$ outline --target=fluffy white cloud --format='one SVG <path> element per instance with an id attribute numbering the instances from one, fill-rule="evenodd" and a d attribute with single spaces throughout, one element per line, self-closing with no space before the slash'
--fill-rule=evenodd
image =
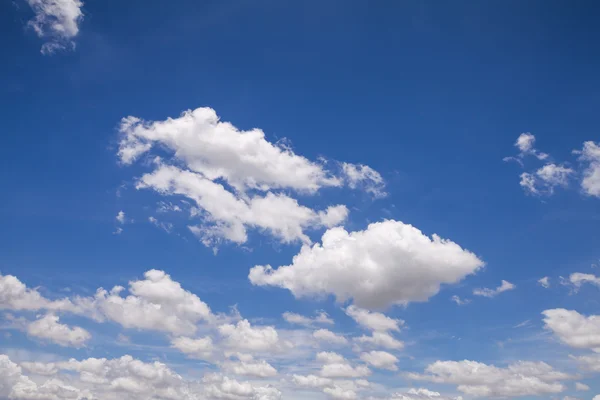
<path id="1" fill-rule="evenodd" d="M 528 193 L 538 195 L 549 195 L 553 194 L 556 187 L 567 187 L 569 179 L 575 172 L 573 169 L 560 165 L 551 163 L 545 165 L 537 170 L 533 173 L 522 173 L 520 184 Z"/>
<path id="2" fill-rule="evenodd" d="M 279 336 L 275 328 L 271 326 L 253 327 L 248 320 L 242 320 L 235 324 L 225 324 L 218 327 L 220 335 L 224 338 L 225 344 L 229 349 L 236 351 L 246 351 L 255 352 L 276 351 L 289 344 L 280 342 Z"/>
<path id="3" fill-rule="evenodd" d="M 48 376 L 52 376 L 57 374 L 58 370 L 57 365 L 53 363 L 31 362 L 23 362 L 19 365 L 29 372 L 34 375 Z"/>
<path id="4" fill-rule="evenodd" d="M 311 374 L 306 376 L 294 374 L 292 380 L 294 384 L 300 387 L 318 389 L 330 386 L 333 384 L 333 380 L 329 378 L 325 378 Z"/>
<path id="5" fill-rule="evenodd" d="M 586 391 L 590 390 L 590 387 L 588 385 L 578 382 L 576 382 L 575 385 L 575 390 L 580 391 Z"/>
<path id="6" fill-rule="evenodd" d="M 83 309 L 87 309 L 98 320 L 108 319 L 118 323 L 127 328 L 155 330 L 185 335 L 196 333 L 197 323 L 201 321 L 212 321 L 213 316 L 209 307 L 194 294 L 182 288 L 179 282 L 173 281 L 170 276 L 163 271 L 157 270 L 149 270 L 144 274 L 145 280 L 129 281 L 129 289 L 130 295 L 123 297 L 119 294 L 125 289 L 120 286 L 116 286 L 109 292 L 102 288 L 98 289 L 94 297 L 90 298 L 76 298 L 75 303 Z"/>
<path id="7" fill-rule="evenodd" d="M 491 298 L 497 296 L 497 295 L 506 291 L 514 290 L 516 287 L 515 285 L 505 280 L 501 280 L 501 285 L 494 289 L 486 288 L 479 289 L 475 289 L 473 292 L 474 295 L 486 297 Z"/>
<path id="8" fill-rule="evenodd" d="M 332 387 L 323 388 L 323 392 L 327 394 L 332 398 L 338 400 L 352 400 L 357 399 L 357 395 L 355 391 L 348 389 L 341 388 L 340 386 L 335 385 Z"/>
<path id="9" fill-rule="evenodd" d="M 536 139 L 534 135 L 528 132 L 524 133 L 521 133 L 517 139 L 514 145 L 519 149 L 519 157 L 523 158 L 524 156 L 529 155 L 534 156 L 540 160 L 543 160 L 548 158 L 547 154 L 540 152 L 534 147 Z"/>
<path id="10" fill-rule="evenodd" d="M 353 305 L 349 305 L 345 310 L 346 314 L 356 321 L 361 326 L 367 329 L 380 332 L 395 331 L 400 331 L 400 326 L 404 325 L 404 321 L 388 317 L 382 313 L 376 312 L 372 312 L 368 310 L 362 309 Z"/>
<path id="11" fill-rule="evenodd" d="M 396 365 L 398 361 L 397 357 L 387 352 L 383 351 L 371 351 L 360 354 L 360 359 L 370 365 L 377 368 L 390 370 L 395 371 L 398 369 Z"/>
<path id="12" fill-rule="evenodd" d="M 382 198 L 386 196 L 384 179 L 382 177 L 379 173 L 368 166 L 359 164 L 342 163 L 342 169 L 349 187 L 354 189 L 355 188 L 362 187 L 366 192 L 371 194 L 376 198 Z"/>
<path id="13" fill-rule="evenodd" d="M 577 348 L 581 348 L 596 349 L 600 351 L 600 316 L 594 315 L 587 317 L 575 311 L 563 309 L 552 309 L 543 311 L 545 327 L 555 333 L 562 341 L 570 346 Z"/>
<path id="14" fill-rule="evenodd" d="M 304 326 L 309 327 L 319 324 L 327 324 L 332 325 L 335 323 L 324 311 L 319 311 L 316 316 L 312 318 L 308 317 L 298 314 L 290 312 L 286 312 L 282 315 L 285 321 L 291 324 L 295 324 Z"/>
<path id="15" fill-rule="evenodd" d="M 462 400 L 462 397 L 447 397 L 442 395 L 438 392 L 432 391 L 422 388 L 417 389 L 413 388 L 404 393 L 395 393 L 387 400 L 428 400 L 432 399 L 437 400 Z"/>
<path id="16" fill-rule="evenodd" d="M 74 306 L 69 299 L 63 299 L 52 301 L 42 296 L 37 289 L 30 289 L 16 277 L 11 275 L 0 275 L 0 309 L 19 311 L 24 310 L 34 311 L 43 309 L 55 311 L 62 310 L 74 310 Z"/>
<path id="17" fill-rule="evenodd" d="M 177 349 L 192 358 L 206 360 L 211 358 L 214 348 L 213 342 L 211 336 L 206 336 L 206 337 L 195 339 L 187 337 L 179 337 L 172 339 L 171 344 L 172 347 Z"/>
<path id="18" fill-rule="evenodd" d="M 353 298 L 356 305 L 367 308 L 385 307 L 395 304 L 406 304 L 412 301 L 425 301 L 440 291 L 440 285 L 455 283 L 475 272 L 485 264 L 478 257 L 451 241 L 443 239 L 436 235 L 430 238 L 414 227 L 399 221 L 388 220 L 383 222 L 370 224 L 366 230 L 349 233 L 341 227 L 327 230 L 322 238 L 322 244 L 305 245 L 294 258 L 292 264 L 274 269 L 270 266 L 256 266 L 250 270 L 249 279 L 255 285 L 269 285 L 288 288 L 296 297 L 334 294 L 339 302 Z"/>
<path id="19" fill-rule="evenodd" d="M 291 149 L 280 144 L 273 144 L 266 139 L 263 131 L 259 129 L 241 131 L 230 123 L 221 121 L 214 110 L 210 108 L 198 108 L 186 111 L 177 118 L 169 118 L 164 121 L 145 122 L 135 117 L 127 117 L 122 120 L 120 130 L 123 136 L 118 153 L 123 163 L 131 163 L 142 154 L 147 152 L 154 146 L 160 145 L 169 149 L 192 170 L 201 174 L 210 180 L 222 179 L 238 190 L 252 189 L 263 190 L 282 188 L 289 188 L 309 192 L 313 192 L 324 186 L 337 186 L 341 184 L 340 179 L 331 176 L 322 166 L 294 153 Z"/>
<path id="20" fill-rule="evenodd" d="M 254 386 L 249 382 L 241 382 L 219 374 L 207 374 L 204 378 L 206 396 L 211 399 L 244 400 L 244 399 L 255 400 L 276 400 L 281 399 L 281 392 L 277 389 L 271 386 Z"/>
<path id="21" fill-rule="evenodd" d="M 272 377 L 277 375 L 277 370 L 271 365 L 264 360 L 256 361 L 248 361 L 228 362 L 223 365 L 223 368 L 228 371 L 237 375 L 248 376 L 259 378 L 263 378 Z"/>
<path id="22" fill-rule="evenodd" d="M 336 345 L 343 345 L 348 344 L 348 340 L 344 336 L 338 335 L 330 330 L 324 329 L 320 329 L 313 332 L 313 337 L 318 340 L 321 341 Z"/>
<path id="23" fill-rule="evenodd" d="M 123 224 L 125 223 L 126 219 L 124 211 L 119 211 L 116 216 L 115 219 L 116 219 L 118 223 Z"/>
<path id="24" fill-rule="evenodd" d="M 191 228 L 194 233 L 199 236 L 205 244 L 210 245 L 223 239 L 238 243 L 247 242 L 247 226 L 267 231 L 284 242 L 292 242 L 298 240 L 310 242 L 303 230 L 310 228 L 327 227 L 334 226 L 344 221 L 349 213 L 344 205 L 328 207 L 325 211 L 316 212 L 309 208 L 302 206 L 294 199 L 283 194 L 268 193 L 264 196 L 238 197 L 221 185 L 210 180 L 198 173 L 182 170 L 173 166 L 160 165 L 154 172 L 143 175 L 137 185 L 138 188 L 151 188 L 163 194 L 172 195 L 182 195 L 194 201 L 205 214 L 205 224 Z"/>
<path id="25" fill-rule="evenodd" d="M 58 50 L 71 48 L 75 47 L 74 39 L 79 32 L 79 25 L 83 18 L 83 13 L 81 9 L 84 4 L 79 0 L 26 0 L 33 10 L 35 14 L 34 18 L 29 21 L 29 25 L 33 28 L 39 37 L 49 40 L 43 45 L 41 50 L 43 54 L 51 54 Z"/>
<path id="26" fill-rule="evenodd" d="M 409 374 L 410 379 L 425 380 L 433 382 L 457 385 L 458 390 L 466 394 L 476 397 L 512 397 L 548 395 L 563 392 L 566 388 L 562 381 L 573 378 L 567 374 L 555 370 L 547 364 L 542 362 L 518 362 L 502 368 L 473 361 L 437 361 L 427 367 L 424 374 Z"/>
<path id="27" fill-rule="evenodd" d="M 580 160 L 583 162 L 588 164 L 583 173 L 583 178 L 581 182 L 581 187 L 586 194 L 591 196 L 600 197 L 600 147 L 597 143 L 590 141 L 585 141 L 581 151 L 577 151 L 576 153 L 580 154 Z"/>
<path id="28" fill-rule="evenodd" d="M 327 378 L 358 378 L 367 376 L 371 374 L 369 368 L 363 365 L 354 366 L 342 356 L 333 352 L 319 352 L 316 357 L 316 360 L 322 363 L 323 365 L 320 371 L 320 376 Z"/>
<path id="29" fill-rule="evenodd" d="M 71 327 L 67 325 L 59 323 L 59 317 L 52 314 L 48 314 L 28 324 L 27 328 L 27 332 L 29 336 L 44 340 L 48 340 L 61 346 L 80 348 L 91 338 L 91 333 L 80 327 Z"/>
<path id="30" fill-rule="evenodd" d="M 373 332 L 371 336 L 363 335 L 354 339 L 357 343 L 373 347 L 380 347 L 390 349 L 399 350 L 405 347 L 402 341 L 398 340 L 389 334 L 384 332 Z"/>
<path id="31" fill-rule="evenodd" d="M 68 399 L 77 400 L 92 399 L 115 400 L 160 400 L 166 399 L 189 400 L 198 400 L 202 398 L 200 389 L 171 370 L 164 364 L 158 362 L 146 363 L 128 356 L 115 359 L 99 359 L 91 358 L 80 361 L 74 359 L 64 362 L 52 364 L 52 370 L 68 373 L 64 374 L 73 386 L 67 385 L 61 381 L 61 374 L 44 382 L 32 380 L 23 374 L 21 368 L 14 363 L 6 355 L 0 355 L 0 398 L 27 400 L 59 400 Z M 37 365 L 36 370 L 42 369 L 41 365 Z"/>
<path id="32" fill-rule="evenodd" d="M 550 284 L 549 277 L 545 276 L 545 277 L 539 279 L 538 282 L 541 286 L 545 288 L 549 288 L 550 286 Z"/>
<path id="33" fill-rule="evenodd" d="M 592 274 L 578 273 L 572 273 L 569 278 L 570 283 L 574 285 L 578 290 L 583 284 L 588 283 L 600 287 L 600 278 Z"/>
<path id="34" fill-rule="evenodd" d="M 596 372 L 600 372 L 600 354 L 591 354 L 587 355 L 578 357 L 572 356 L 573 359 L 577 361 L 582 369 L 589 371 Z"/>

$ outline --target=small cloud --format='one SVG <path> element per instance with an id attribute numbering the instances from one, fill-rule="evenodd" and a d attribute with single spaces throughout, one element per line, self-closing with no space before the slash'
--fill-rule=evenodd
<path id="1" fill-rule="evenodd" d="M 114 230 L 113 235 L 120 235 L 123 231 L 124 230 L 120 227 L 117 227 L 115 231 Z"/>
<path id="2" fill-rule="evenodd" d="M 455 302 L 458 305 L 465 305 L 470 303 L 472 301 L 469 299 L 461 299 L 459 296 L 455 295 L 451 297 L 451 301 Z"/>
<path id="3" fill-rule="evenodd" d="M 545 288 L 549 288 L 550 287 L 550 283 L 549 278 L 550 277 L 546 276 L 542 278 L 541 278 L 537 281 L 539 285 L 540 285 Z"/>
<path id="4" fill-rule="evenodd" d="M 513 290 L 517 287 L 513 284 L 505 280 L 502 280 L 501 285 L 494 289 L 485 288 L 479 289 L 475 289 L 473 292 L 474 295 L 492 298 L 503 292 Z"/>
<path id="5" fill-rule="evenodd" d="M 121 210 L 121 211 L 118 212 L 115 218 L 119 224 L 125 224 L 126 221 L 125 212 Z"/>

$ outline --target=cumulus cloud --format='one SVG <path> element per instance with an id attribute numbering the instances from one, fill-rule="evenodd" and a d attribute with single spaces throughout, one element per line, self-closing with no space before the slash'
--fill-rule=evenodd
<path id="1" fill-rule="evenodd" d="M 129 295 L 124 297 L 120 294 L 126 289 L 117 285 L 109 291 L 102 288 L 98 289 L 94 297 L 75 298 L 76 306 L 88 311 L 90 315 L 101 321 L 107 319 L 118 323 L 126 328 L 160 331 L 183 335 L 196 333 L 197 323 L 201 321 L 212 321 L 213 316 L 209 307 L 194 294 L 182 288 L 179 282 L 172 280 L 170 276 L 163 271 L 157 270 L 149 270 L 144 275 L 145 279 L 129 282 Z"/>
<path id="2" fill-rule="evenodd" d="M 473 361 L 465 360 L 463 361 L 437 361 L 427 367 L 424 374 L 408 374 L 411 379 L 431 381 L 437 383 L 452 384 L 457 385 L 457 389 L 466 394 L 476 397 L 512 397 L 549 395 L 559 393 L 567 389 L 562 382 L 573 378 L 569 375 L 555 370 L 548 364 L 541 362 L 529 362 L 521 361 L 502 368 Z"/>
<path id="3" fill-rule="evenodd" d="M 568 185 L 569 179 L 575 172 L 573 169 L 560 165 L 549 163 L 538 169 L 533 173 L 529 173 L 525 172 L 520 175 L 521 179 L 520 184 L 526 192 L 536 195 L 550 195 L 554 193 L 555 188 L 560 187 L 565 187 Z"/>
<path id="4" fill-rule="evenodd" d="M 248 382 L 241 382 L 219 374 L 209 374 L 204 377 L 203 381 L 205 384 L 205 393 L 208 398 L 213 399 L 219 399 L 242 400 L 246 399 L 253 400 L 277 400 L 281 399 L 281 392 L 273 386 L 255 386 Z"/>
<path id="5" fill-rule="evenodd" d="M 395 371 L 398 369 L 396 365 L 398 359 L 393 355 L 387 352 L 383 351 L 371 351 L 369 352 L 361 353 L 360 359 L 370 365 L 376 368 L 385 369 Z"/>
<path id="6" fill-rule="evenodd" d="M 319 324 L 326 324 L 333 325 L 334 321 L 329 317 L 327 313 L 319 311 L 316 316 L 312 318 L 308 317 L 298 314 L 290 312 L 286 312 L 282 315 L 285 321 L 291 324 L 295 324 L 300 325 L 307 327 L 312 327 Z"/>
<path id="7" fill-rule="evenodd" d="M 349 361 L 339 354 L 332 352 L 319 352 L 316 356 L 317 361 L 323 364 L 320 373 L 321 376 L 327 378 L 359 378 L 371 375 L 370 369 L 364 365 L 353 366 Z"/>
<path id="8" fill-rule="evenodd" d="M 320 329 L 313 332 L 313 337 L 319 341 L 324 342 L 335 345 L 343 345 L 348 344 L 348 340 L 344 336 L 338 335 L 330 330 L 324 329 Z"/>
<path id="9" fill-rule="evenodd" d="M 83 3 L 79 0 L 26 0 L 29 5 L 35 13 L 34 18 L 29 21 L 29 26 L 32 27 L 38 36 L 47 40 L 40 51 L 44 54 L 51 54 L 59 50 L 75 48 L 75 43 L 73 39 L 79 34 L 79 25 L 83 19 L 83 14 L 82 9 Z"/>
<path id="10" fill-rule="evenodd" d="M 191 227 L 192 231 L 207 245 L 212 245 L 222 239 L 241 244 L 247 242 L 247 227 L 266 231 L 286 243 L 297 241 L 310 242 L 304 231 L 310 228 L 335 226 L 345 220 L 348 214 L 347 208 L 343 205 L 333 206 L 318 212 L 300 205 L 295 199 L 283 194 L 268 193 L 264 196 L 260 195 L 242 198 L 227 190 L 223 185 L 214 182 L 195 172 L 183 170 L 173 166 L 160 165 L 154 172 L 143 175 L 137 185 L 138 188 L 151 188 L 165 195 L 182 195 L 194 201 L 205 212 L 204 225 Z"/>
<path id="11" fill-rule="evenodd" d="M 248 320 L 242 320 L 235 324 L 225 324 L 218 327 L 220 335 L 224 338 L 225 344 L 231 351 L 239 351 L 262 352 L 281 349 L 288 344 L 281 341 L 275 328 L 271 326 L 253 327 Z"/>
<path id="12" fill-rule="evenodd" d="M 74 359 L 64 362 L 52 364 L 53 371 L 57 371 L 55 376 L 42 383 L 31 380 L 28 376 L 24 375 L 22 369 L 5 355 L 0 355 L 0 398 L 5 398 L 27 400 L 47 400 L 70 399 L 78 400 L 93 399 L 120 400 L 126 398 L 130 400 L 165 399 L 192 400 L 198 400 L 201 396 L 200 388 L 196 388 L 193 382 L 187 381 L 160 362 L 146 363 L 128 356 L 114 359 L 101 359 L 91 358 L 79 361 Z M 62 382 L 63 376 L 73 382 L 73 387 Z"/>
<path id="13" fill-rule="evenodd" d="M 393 319 L 379 312 L 372 312 L 368 310 L 362 309 L 353 305 L 349 305 L 345 310 L 346 314 L 356 321 L 361 327 L 371 330 L 380 332 L 395 331 L 400 331 L 400 326 L 404 325 L 404 321 L 397 319 Z"/>
<path id="14" fill-rule="evenodd" d="M 27 332 L 29 336 L 55 343 L 61 346 L 80 348 L 91 338 L 91 333 L 80 327 L 71 327 L 67 325 L 59 323 L 59 316 L 48 314 L 28 324 L 27 328 Z"/>
<path id="15" fill-rule="evenodd" d="M 270 364 L 263 360 L 258 361 L 250 360 L 251 361 L 246 361 L 228 362 L 223 365 L 223 368 L 228 371 L 237 375 L 248 376 L 258 378 L 265 378 L 272 377 L 277 375 L 277 370 Z"/>
<path id="16" fill-rule="evenodd" d="M 382 198 L 388 196 L 384 189 L 385 187 L 385 181 L 379 173 L 368 166 L 359 164 L 342 163 L 342 170 L 349 187 L 354 189 L 361 187 L 368 193 L 372 194 L 376 198 Z"/>
<path id="17" fill-rule="evenodd" d="M 501 280 L 501 285 L 494 289 L 487 288 L 475 289 L 473 292 L 474 295 L 492 298 L 496 296 L 501 293 L 515 289 L 516 287 L 515 285 L 505 280 Z"/>
<path id="18" fill-rule="evenodd" d="M 140 178 L 137 188 L 151 188 L 163 195 L 183 195 L 196 202 L 204 222 L 199 226 L 192 225 L 191 229 L 206 245 L 213 245 L 221 239 L 243 244 L 247 239 L 246 228 L 251 227 L 272 234 L 284 242 L 299 240 L 309 242 L 303 231 L 308 228 L 337 226 L 347 218 L 348 209 L 340 204 L 318 212 L 300 205 L 290 195 L 290 191 L 305 194 L 314 194 L 323 187 L 339 187 L 347 184 L 350 188 L 361 189 L 378 196 L 383 196 L 384 182 L 379 173 L 366 165 L 332 163 L 340 171 L 328 171 L 323 163 L 317 163 L 297 154 L 282 142 L 272 144 L 261 129 L 241 130 L 230 123 L 221 121 L 212 108 L 199 108 L 186 111 L 177 118 L 147 122 L 132 116 L 122 119 L 120 128 L 121 138 L 117 155 L 123 164 L 130 164 L 143 155 L 155 149 L 167 152 L 166 166 L 160 157 L 155 157 L 156 169 Z"/>
<path id="19" fill-rule="evenodd" d="M 367 346 L 371 347 L 384 348 L 398 350 L 404 348 L 404 343 L 385 332 L 373 332 L 371 336 L 363 335 L 354 339 L 356 343 Z"/>
<path id="20" fill-rule="evenodd" d="M 390 397 L 385 400 L 428 400 L 432 399 L 437 400 L 462 400 L 462 397 L 450 397 L 444 396 L 438 392 L 432 391 L 422 388 L 417 389 L 413 388 L 403 393 L 399 392 L 395 393 Z"/>
<path id="21" fill-rule="evenodd" d="M 541 152 L 535 148 L 535 143 L 536 139 L 534 135 L 528 132 L 524 133 L 521 133 L 514 144 L 514 145 L 519 151 L 518 158 L 523 158 L 529 155 L 536 157 L 540 160 L 544 160 L 548 158 L 548 154 Z M 511 159 L 510 157 L 504 159 L 507 161 Z"/>
<path id="22" fill-rule="evenodd" d="M 322 237 L 322 244 L 305 245 L 294 258 L 292 264 L 274 269 L 270 266 L 256 266 L 250 270 L 249 278 L 252 284 L 264 286 L 269 285 L 288 289 L 297 297 L 335 295 L 338 301 L 342 302 L 352 298 L 357 306 L 368 308 L 384 307 L 416 301 L 426 301 L 440 291 L 440 285 L 456 283 L 481 268 L 484 264 L 477 256 L 453 242 L 434 235 L 430 238 L 414 227 L 399 221 L 389 220 L 371 224 L 364 231 L 348 232 L 342 228 L 328 229 Z"/>
<path id="23" fill-rule="evenodd" d="M 582 356 L 571 356 L 579 365 L 583 369 L 587 371 L 596 372 L 600 372 L 600 354 L 590 354 Z"/>
<path id="24" fill-rule="evenodd" d="M 586 391 L 590 390 L 590 387 L 588 385 L 578 382 L 576 382 L 575 385 L 575 390 L 580 391 Z"/>
<path id="25" fill-rule="evenodd" d="M 600 352 L 600 316 L 594 315 L 587 317 L 575 311 L 563 309 L 552 309 L 541 312 L 544 316 L 545 327 L 553 332 L 562 341 L 572 347 L 584 349 L 594 349 Z"/>
<path id="26" fill-rule="evenodd" d="M 569 276 L 569 281 L 577 290 L 584 284 L 591 284 L 600 287 L 600 278 L 592 274 L 578 273 L 574 273 Z"/>
<path id="27" fill-rule="evenodd" d="M 300 387 L 309 388 L 322 388 L 330 386 L 333 384 L 333 380 L 329 378 L 324 378 L 319 376 L 313 375 L 306 375 L 306 376 L 294 374 L 292 380 L 294 384 Z"/>
<path id="28" fill-rule="evenodd" d="M 186 354 L 191 358 L 206 360 L 211 359 L 214 348 L 213 342 L 210 336 L 195 339 L 187 337 L 179 337 L 172 339 L 171 346 Z"/>
<path id="29" fill-rule="evenodd" d="M 51 300 L 46 298 L 40 294 L 38 290 L 29 288 L 16 277 L 11 275 L 0 275 L 0 309 L 17 311 L 22 310 L 35 311 L 44 309 L 53 311 L 64 310 L 72 310 L 75 308 L 69 299 Z"/>
<path id="30" fill-rule="evenodd" d="M 118 223 L 123 224 L 125 223 L 126 219 L 124 211 L 119 211 L 116 216 L 115 219 L 116 219 Z"/>
<path id="31" fill-rule="evenodd" d="M 596 197 L 600 197 L 600 146 L 596 143 L 592 141 L 586 141 L 583 145 L 583 150 L 575 152 L 580 155 L 580 161 L 587 164 L 583 172 L 583 178 L 581 182 L 581 189 L 588 195 Z"/>

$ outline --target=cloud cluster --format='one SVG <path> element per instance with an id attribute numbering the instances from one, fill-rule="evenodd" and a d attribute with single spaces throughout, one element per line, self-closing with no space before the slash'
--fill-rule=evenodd
<path id="1" fill-rule="evenodd" d="M 38 36 L 47 40 L 42 47 L 41 52 L 44 54 L 51 54 L 59 50 L 70 49 L 74 49 L 75 45 L 74 38 L 79 34 L 79 25 L 83 19 L 83 14 L 82 9 L 83 3 L 79 0 L 26 0 L 29 5 L 35 13 L 34 18 L 29 21 L 29 26 L 32 27 Z"/>
<path id="2" fill-rule="evenodd" d="M 137 188 L 151 189 L 165 196 L 183 196 L 193 201 L 201 212 L 202 223 L 189 228 L 208 246 L 213 246 L 222 240 L 243 243 L 247 241 L 247 229 L 251 228 L 270 233 L 284 243 L 300 240 L 306 243 L 311 242 L 303 231 L 310 229 L 335 226 L 343 222 L 349 213 L 343 204 L 316 211 L 301 205 L 288 192 L 310 195 L 325 187 L 347 187 L 364 190 L 376 197 L 384 197 L 384 181 L 380 174 L 368 166 L 340 163 L 336 171 L 327 170 L 324 163 L 317 163 L 297 154 L 282 142 L 272 144 L 261 129 L 241 130 L 228 122 L 223 122 L 212 108 L 198 108 L 186 111 L 176 118 L 148 122 L 132 116 L 122 119 L 120 127 L 121 138 L 117 157 L 127 166 L 151 151 L 166 152 L 170 164 L 164 164 L 161 157 L 155 158 L 156 170 L 144 175 L 137 184 Z"/>
<path id="3" fill-rule="evenodd" d="M 425 374 L 409 374 L 409 378 L 440 383 L 457 385 L 458 390 L 470 396 L 487 398 L 492 397 L 508 397 L 549 395 L 559 393 L 567 389 L 562 381 L 573 379 L 570 375 L 555 370 L 548 364 L 541 362 L 520 362 L 508 365 L 506 369 L 473 361 L 465 360 L 463 361 L 438 361 L 426 367 Z"/>
<path id="4" fill-rule="evenodd" d="M 274 269 L 270 266 L 256 266 L 250 270 L 249 279 L 253 285 L 282 287 L 291 291 L 297 297 L 334 295 L 340 303 L 352 298 L 357 306 L 368 308 L 378 308 L 427 300 L 438 292 L 442 284 L 456 283 L 481 268 L 484 264 L 477 256 L 449 240 L 443 239 L 436 235 L 430 238 L 414 227 L 399 221 L 389 220 L 369 225 L 366 230 L 348 233 L 344 228 L 335 228 L 327 230 L 322 237 L 322 243 L 311 246 L 305 245 L 294 258 L 292 264 Z"/>

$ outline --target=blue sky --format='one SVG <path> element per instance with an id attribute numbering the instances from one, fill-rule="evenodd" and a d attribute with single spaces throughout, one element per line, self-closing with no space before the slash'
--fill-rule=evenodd
<path id="1" fill-rule="evenodd" d="M 598 5 L 591 1 L 459 2 L 259 1 L 98 2 L 21 0 L 0 4 L 1 43 L 5 56 L 0 66 L 0 104 L 3 111 L 0 248 L 0 399 L 201 399 L 439 399 L 514 398 L 591 399 L 600 393 L 599 253 L 600 155 L 597 111 L 600 102 Z M 101 373 L 89 367 L 92 358 L 104 366 Z"/>

